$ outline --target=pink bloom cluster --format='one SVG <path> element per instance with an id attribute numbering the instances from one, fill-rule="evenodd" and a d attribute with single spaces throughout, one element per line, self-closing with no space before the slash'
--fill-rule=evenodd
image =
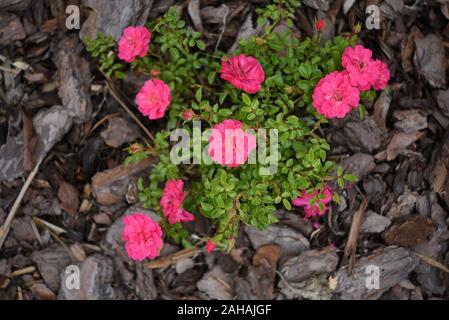
<path id="1" fill-rule="evenodd" d="M 376 90 L 385 88 L 389 80 L 390 76 L 389 70 L 385 63 L 381 62 L 382 61 L 372 59 L 372 51 L 360 45 L 356 45 L 354 48 L 350 47 L 346 48 L 342 56 L 342 65 L 347 70 L 352 85 L 356 87 L 361 91 L 365 91 L 370 89 L 370 87 L 374 87 Z"/>
<path id="2" fill-rule="evenodd" d="M 264 70 L 259 62 L 256 58 L 249 56 L 248 58 L 244 53 L 222 61 L 221 68 L 221 78 L 229 82 L 237 88 L 251 94 L 257 93 L 261 89 L 261 85 L 265 78 Z"/>
<path id="3" fill-rule="evenodd" d="M 151 39 L 151 35 L 150 31 L 146 28 L 142 26 L 138 26 L 134 27 L 128 27 L 124 29 L 122 36 L 118 44 L 118 57 L 122 60 L 129 63 L 134 61 L 137 56 L 144 57 L 148 51 L 149 45 Z"/>
<path id="4" fill-rule="evenodd" d="M 230 120 L 228 119 L 214 126 L 209 139 L 209 148 L 208 153 L 212 160 L 222 165 L 230 167 L 237 167 L 246 162 L 250 153 L 256 148 L 256 137 L 242 130 L 243 124 L 237 120 Z"/>
<path id="5" fill-rule="evenodd" d="M 331 193 L 331 189 L 327 186 L 320 192 L 316 190 L 310 194 L 305 191 L 301 194 L 301 196 L 297 198 L 292 201 L 293 205 L 303 207 L 306 213 L 305 218 L 308 219 L 311 217 L 318 217 L 324 215 L 328 209 L 327 205 L 332 199 Z M 317 199 L 313 205 L 310 204 L 311 199 L 317 196 Z M 323 205 L 324 209 L 322 211 L 319 206 L 319 202 Z"/>
<path id="6" fill-rule="evenodd" d="M 385 88 L 390 78 L 390 73 L 387 65 L 381 61 L 372 59 L 372 51 L 357 44 L 354 48 L 350 47 L 346 48 L 342 57 L 342 64 L 345 70 L 341 71 L 335 71 L 327 75 L 318 82 L 313 94 L 313 105 L 318 112 L 328 118 L 342 118 L 354 108 L 358 107 L 360 96 L 360 92 L 368 90 L 372 87 L 376 90 L 380 90 Z"/>
<path id="7" fill-rule="evenodd" d="M 144 115 L 149 117 L 150 120 L 159 119 L 163 117 L 167 108 L 171 101 L 171 95 L 169 86 L 161 80 L 157 79 L 153 79 L 145 82 L 143 86 L 138 93 L 136 99 L 139 111 Z"/>
<path id="8" fill-rule="evenodd" d="M 171 94 L 169 86 L 161 80 L 157 79 L 153 79 L 145 82 L 144 86 L 141 88 L 136 97 L 136 101 L 139 111 L 150 119 L 153 120 L 162 118 L 171 101 Z M 122 36 L 118 44 L 118 57 L 123 60 L 129 63 L 134 61 L 136 57 L 144 57 L 148 51 L 151 35 L 150 31 L 146 27 L 140 26 L 135 27 L 128 27 L 124 29 Z M 150 74 L 153 78 L 160 74 L 159 70 L 153 69 Z"/>
<path id="9" fill-rule="evenodd" d="M 163 191 L 163 195 L 160 201 L 160 204 L 162 208 L 163 214 L 168 220 L 170 224 L 175 224 L 179 222 L 189 222 L 195 219 L 193 215 L 182 208 L 181 207 L 182 203 L 188 193 L 183 191 L 184 181 L 180 180 L 170 180 L 167 182 Z"/>
<path id="10" fill-rule="evenodd" d="M 341 72 L 335 71 L 322 78 L 318 83 L 313 94 L 313 105 L 318 112 L 328 118 L 338 117 L 339 118 L 343 118 L 346 114 L 350 112 L 352 108 L 357 108 L 359 104 L 360 94 L 359 90 L 351 85 L 347 72 L 343 71 Z"/>
<path id="11" fill-rule="evenodd" d="M 163 234 L 160 226 L 149 217 L 142 213 L 137 213 L 135 214 L 124 216 L 123 222 L 125 226 L 122 235 L 122 239 L 126 241 L 125 248 L 129 257 L 134 260 L 138 261 L 142 261 L 147 258 L 149 259 L 153 259 L 158 256 L 163 244 L 162 238 Z"/>

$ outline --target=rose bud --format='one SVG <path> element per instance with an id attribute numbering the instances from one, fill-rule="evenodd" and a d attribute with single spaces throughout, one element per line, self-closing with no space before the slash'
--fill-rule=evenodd
<path id="1" fill-rule="evenodd" d="M 185 110 L 182 114 L 182 119 L 186 121 L 190 121 L 194 118 L 195 112 L 194 114 L 193 110 L 189 109 L 187 110 Z"/>
<path id="2" fill-rule="evenodd" d="M 321 31 L 325 28 L 326 24 L 326 23 L 324 19 L 320 19 L 315 22 L 315 27 L 317 31 Z"/>
<path id="3" fill-rule="evenodd" d="M 142 146 L 140 144 L 136 143 L 135 143 L 129 147 L 129 151 L 131 154 L 135 154 L 141 151 L 142 151 Z"/>
<path id="4" fill-rule="evenodd" d="M 160 71 L 156 69 L 152 69 L 150 72 L 150 75 L 153 77 L 155 77 L 159 75 L 160 73 Z"/>

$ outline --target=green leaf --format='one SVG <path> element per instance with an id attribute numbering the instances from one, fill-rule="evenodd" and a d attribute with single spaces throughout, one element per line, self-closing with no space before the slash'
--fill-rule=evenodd
<path id="1" fill-rule="evenodd" d="M 344 178 L 344 180 L 352 182 L 356 182 L 358 181 L 358 177 L 354 175 L 350 174 L 345 174 L 343 178 Z"/>
<path id="2" fill-rule="evenodd" d="M 337 180 L 337 184 L 338 184 L 340 188 L 344 188 L 345 184 L 344 179 L 342 178 L 338 178 Z"/>
<path id="3" fill-rule="evenodd" d="M 126 76 L 124 72 L 120 71 L 115 71 L 114 74 L 116 78 L 121 80 L 125 79 Z"/>
<path id="4" fill-rule="evenodd" d="M 177 48 L 171 47 L 169 50 L 169 52 L 173 60 L 178 60 L 179 58 L 179 52 Z"/>
<path id="5" fill-rule="evenodd" d="M 337 176 L 341 177 L 343 173 L 343 168 L 340 166 L 338 166 L 337 169 Z"/>
<path id="6" fill-rule="evenodd" d="M 283 199 L 282 201 L 284 206 L 287 210 L 291 210 L 292 207 L 290 201 L 286 200 L 288 199 Z"/>
<path id="7" fill-rule="evenodd" d="M 242 101 L 243 101 L 245 105 L 250 106 L 251 106 L 251 99 L 246 93 L 242 93 Z"/>
<path id="8" fill-rule="evenodd" d="M 213 210 L 214 208 L 211 204 L 203 202 L 201 204 L 202 209 L 206 212 L 209 212 Z"/>
<path id="9" fill-rule="evenodd" d="M 212 85 L 214 81 L 216 76 L 216 72 L 214 71 L 213 71 L 209 73 L 208 77 L 208 81 L 209 85 Z"/>
<path id="10" fill-rule="evenodd" d="M 202 87 L 201 87 L 196 91 L 195 95 L 195 99 L 196 99 L 198 103 L 202 101 Z"/>
<path id="11" fill-rule="evenodd" d="M 204 42 L 200 40 L 197 40 L 196 43 L 197 47 L 201 50 L 205 50 L 206 48 L 206 46 Z"/>
<path id="12" fill-rule="evenodd" d="M 224 108 L 225 109 L 221 109 L 218 111 L 218 115 L 222 117 L 227 117 L 233 114 L 233 113 L 230 109 Z"/>
<path id="13" fill-rule="evenodd" d="M 299 68 L 299 72 L 302 77 L 306 79 L 309 79 L 311 75 L 312 70 L 311 69 L 310 65 L 304 63 L 302 64 L 301 64 Z"/>

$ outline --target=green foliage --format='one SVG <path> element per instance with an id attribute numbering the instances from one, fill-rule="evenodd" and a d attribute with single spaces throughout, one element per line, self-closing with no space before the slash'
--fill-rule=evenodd
<path id="1" fill-rule="evenodd" d="M 175 165 L 170 160 L 169 131 L 159 131 L 152 147 L 131 156 L 131 161 L 139 160 L 146 156 L 157 155 L 159 160 L 152 170 L 147 184 L 142 180 L 137 181 L 141 202 L 147 207 L 160 211 L 159 203 L 166 180 L 182 178 L 187 183 L 189 192 L 184 207 L 191 212 L 199 212 L 216 226 L 213 241 L 223 248 L 231 249 L 234 244 L 240 222 L 261 230 L 278 221 L 274 213 L 277 208 L 292 210 L 291 201 L 300 195 L 303 190 L 310 191 L 323 188 L 329 182 L 335 180 L 341 187 L 358 179 L 337 169 L 337 176 L 332 175 L 336 164 L 326 157 L 330 147 L 326 140 L 317 134 L 321 124 L 328 123 L 324 117 L 316 113 L 312 105 L 312 95 L 315 85 L 325 74 L 341 68 L 341 56 L 344 49 L 355 42 L 355 38 L 338 37 L 321 47 L 317 38 L 298 39 L 289 31 L 282 33 L 271 32 L 278 21 L 285 20 L 291 27 L 295 9 L 300 5 L 298 0 L 275 0 L 264 9 L 257 10 L 260 16 L 259 23 L 266 24 L 266 31 L 262 36 L 250 38 L 241 42 L 237 52 L 256 57 L 263 66 L 266 79 L 260 91 L 253 95 L 243 93 L 231 85 L 219 79 L 220 61 L 226 55 L 221 52 L 207 53 L 200 34 L 187 29 L 184 22 L 178 18 L 175 8 L 170 9 L 164 16 L 146 26 L 154 33 L 148 56 L 133 61 L 131 67 L 150 76 L 152 70 L 156 69 L 160 71 L 159 77 L 171 87 L 172 101 L 168 110 L 167 129 L 182 128 L 192 132 L 190 123 L 184 123 L 180 116 L 184 110 L 192 109 L 202 122 L 203 130 L 227 119 L 235 119 L 244 123 L 246 127 L 255 128 L 276 129 L 278 133 L 278 145 L 279 157 L 276 170 L 267 176 L 267 164 L 245 164 L 237 168 L 229 168 L 214 164 L 193 165 L 189 164 Z M 104 37 L 89 45 L 89 51 L 98 57 L 102 65 L 110 66 L 110 44 Z M 189 247 L 188 235 L 180 224 L 170 225 L 163 219 L 162 226 L 167 236 Z M 206 145 L 205 141 L 191 141 L 192 145 Z M 338 195 L 334 194 L 334 200 L 338 202 Z M 269 141 L 275 137 L 266 137 Z"/>
<path id="2" fill-rule="evenodd" d="M 100 63 L 98 67 L 107 77 L 115 76 L 119 79 L 123 79 L 125 77 L 124 73 L 120 71 L 122 68 L 122 64 L 118 62 L 115 53 L 116 43 L 112 36 L 105 36 L 104 33 L 99 32 L 96 39 L 92 39 L 91 37 L 87 36 L 84 41 L 87 50 L 93 57 L 97 59 Z"/>
<path id="3" fill-rule="evenodd" d="M 259 15 L 257 23 L 261 26 L 267 23 L 267 19 L 271 22 L 268 24 L 266 32 L 269 33 L 276 24 L 282 20 L 286 21 L 287 25 L 292 28 L 293 24 L 293 20 L 295 19 L 295 11 L 300 5 L 300 0 L 272 0 L 273 3 L 268 5 L 264 8 L 255 9 Z"/>

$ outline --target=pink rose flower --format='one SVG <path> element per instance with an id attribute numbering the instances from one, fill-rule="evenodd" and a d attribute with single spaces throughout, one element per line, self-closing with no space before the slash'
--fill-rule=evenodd
<path id="1" fill-rule="evenodd" d="M 241 129 L 243 125 L 240 121 L 228 119 L 214 126 L 209 140 L 209 148 L 208 153 L 212 160 L 222 165 L 230 167 L 237 167 L 246 162 L 250 153 L 256 148 L 256 137 L 245 132 Z"/>
<path id="2" fill-rule="evenodd" d="M 352 85 L 356 87 L 361 91 L 369 90 L 371 86 L 375 83 L 378 76 L 378 69 L 374 67 L 373 68 L 372 51 L 367 49 L 360 45 L 356 45 L 354 48 L 350 47 L 346 48 L 342 56 L 342 65 L 347 71 L 349 75 L 350 79 Z"/>
<path id="3" fill-rule="evenodd" d="M 209 239 L 208 241 L 207 239 L 206 248 L 206 253 L 209 254 L 218 246 Z"/>
<path id="4" fill-rule="evenodd" d="M 123 218 L 123 222 L 125 226 L 122 235 L 122 239 L 126 241 L 125 248 L 129 257 L 134 260 L 138 261 L 142 261 L 147 258 L 149 259 L 153 259 L 158 256 L 163 244 L 162 238 L 163 234 L 160 226 L 149 217 L 142 213 L 135 213 L 137 214 L 128 215 Z"/>
<path id="5" fill-rule="evenodd" d="M 171 97 L 170 90 L 169 86 L 161 80 L 157 79 L 153 79 L 145 82 L 144 86 L 141 88 L 136 97 L 136 101 L 138 106 L 139 111 L 144 115 L 149 117 L 150 120 L 159 119 L 163 117 L 167 108 L 171 101 Z"/>
<path id="6" fill-rule="evenodd" d="M 265 78 L 264 70 L 258 60 L 253 57 L 247 57 L 244 53 L 221 62 L 221 78 L 229 82 L 237 88 L 251 94 L 257 93 L 261 89 L 261 85 Z"/>
<path id="7" fill-rule="evenodd" d="M 296 206 L 300 206 L 304 208 L 306 214 L 304 218 L 308 219 L 311 217 L 317 217 L 322 216 L 326 213 L 328 209 L 327 205 L 332 199 L 331 193 L 331 189 L 326 186 L 321 193 L 317 191 L 319 190 L 316 190 L 310 194 L 305 191 L 304 190 L 301 196 L 293 200 L 292 204 Z M 310 200 L 319 195 L 324 195 L 324 198 L 322 199 L 318 197 L 314 204 L 310 206 Z M 321 202 L 324 207 L 324 210 L 320 210 L 318 203 Z"/>
<path id="8" fill-rule="evenodd" d="M 184 181 L 180 180 L 170 180 L 167 182 L 163 191 L 163 195 L 160 201 L 160 204 L 162 208 L 163 214 L 168 220 L 170 224 L 175 224 L 179 222 L 189 222 L 195 219 L 193 215 L 185 210 L 181 208 L 182 203 L 187 195 L 187 192 L 183 192 Z"/>
<path id="9" fill-rule="evenodd" d="M 133 27 L 132 26 L 124 29 L 122 36 L 118 43 L 118 57 L 123 60 L 129 63 L 134 61 L 137 56 L 144 57 L 148 51 L 151 35 L 150 31 L 145 27 L 141 26 Z"/>
<path id="10" fill-rule="evenodd" d="M 347 72 L 345 71 L 340 72 L 334 71 L 320 80 L 314 90 L 313 97 L 313 105 L 317 111 L 319 113 L 323 115 L 327 118 L 342 118 L 354 108 L 358 108 L 360 97 L 360 93 L 358 89 L 352 86 Z"/>
<path id="11" fill-rule="evenodd" d="M 373 88 L 376 90 L 384 90 L 387 85 L 390 79 L 390 72 L 386 63 L 383 62 L 378 60 L 376 60 L 372 62 L 372 68 L 376 69 L 377 71 L 378 76 L 374 83 L 373 84 Z"/>

